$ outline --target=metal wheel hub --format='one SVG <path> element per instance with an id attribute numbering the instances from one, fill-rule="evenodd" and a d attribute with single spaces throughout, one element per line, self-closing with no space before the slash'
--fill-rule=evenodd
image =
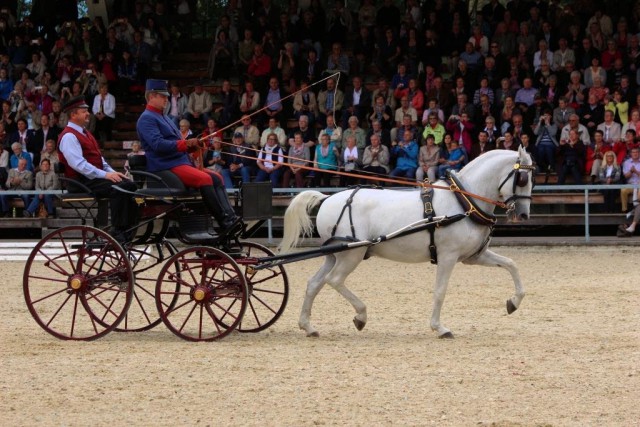
<path id="1" fill-rule="evenodd" d="M 78 292 L 82 290 L 86 287 L 86 278 L 82 275 L 77 274 L 70 276 L 68 280 L 68 286 L 71 291 Z"/>
<path id="2" fill-rule="evenodd" d="M 192 299 L 198 303 L 203 303 L 207 301 L 211 296 L 211 291 L 208 287 L 202 286 L 196 286 L 194 290 L 192 292 Z"/>

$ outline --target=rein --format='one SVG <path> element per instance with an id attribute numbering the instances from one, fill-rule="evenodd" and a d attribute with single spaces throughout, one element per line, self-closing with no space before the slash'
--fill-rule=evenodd
<path id="1" fill-rule="evenodd" d="M 390 178 L 383 175 L 373 174 L 358 174 L 334 170 L 330 170 L 318 168 L 312 166 L 300 165 L 296 165 L 297 168 L 309 171 L 318 172 L 330 172 L 335 175 L 381 182 L 406 186 L 447 190 L 459 193 L 471 198 L 479 200 L 496 206 L 505 209 L 509 208 L 507 203 L 495 200 L 473 193 L 466 191 L 461 188 L 454 189 L 449 186 L 438 185 L 426 182 L 418 182 L 414 180 Z M 235 153 L 233 156 L 254 161 L 255 157 L 243 154 Z M 289 165 L 289 163 L 272 160 L 271 163 L 284 166 Z M 244 149 L 259 152 L 260 150 L 249 146 Z M 235 144 L 222 141 L 222 145 L 233 146 Z M 292 157 L 282 154 L 283 160 L 292 159 Z"/>
<path id="2" fill-rule="evenodd" d="M 532 198 L 529 196 L 520 196 L 515 194 L 515 189 L 518 179 L 514 179 L 513 190 L 513 195 L 504 202 L 490 199 L 483 196 L 465 191 L 460 185 L 452 185 L 446 186 L 436 185 L 429 182 L 420 182 L 409 180 L 405 180 L 390 178 L 373 173 L 357 174 L 335 170 L 330 170 L 333 174 L 347 177 L 407 186 L 447 190 L 453 192 L 457 195 L 462 195 L 466 200 L 475 199 L 494 205 L 503 209 L 513 209 L 513 204 L 517 199 L 524 198 Z M 224 131 L 233 127 L 242 122 L 241 118 L 210 134 L 204 135 L 198 138 L 199 144 L 196 151 L 201 159 L 198 166 L 202 170 L 204 167 L 204 151 L 208 149 L 207 140 L 216 135 L 222 135 Z M 260 113 L 272 106 L 294 96 L 303 89 L 299 89 L 250 114 L 244 115 L 241 117 L 250 117 Z M 512 170 L 500 186 L 499 189 L 504 185 L 504 183 L 518 171 L 518 178 L 521 171 L 518 169 L 528 169 L 533 170 L 536 166 L 520 165 L 519 159 Z M 332 78 L 336 77 L 336 86 L 339 82 L 340 72 L 337 72 L 313 83 L 308 86 L 310 88 Z M 327 170 L 310 166 L 300 165 L 297 168 L 309 171 L 320 172 L 327 172 Z M 237 153 L 234 155 L 241 158 L 253 160 L 253 157 Z M 288 163 L 271 160 L 271 163 L 284 166 L 288 166 Z M 229 142 L 221 141 L 222 145 L 233 146 L 235 144 Z M 261 150 L 251 147 L 244 147 L 257 153 Z M 292 157 L 282 154 L 284 161 L 292 159 Z"/>

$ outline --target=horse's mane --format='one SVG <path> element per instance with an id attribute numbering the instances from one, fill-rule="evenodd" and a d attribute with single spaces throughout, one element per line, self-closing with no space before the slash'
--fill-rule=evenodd
<path id="1" fill-rule="evenodd" d="M 514 164 L 520 156 L 518 151 L 499 149 L 495 149 L 485 153 L 473 160 L 462 168 L 458 175 L 462 177 L 467 173 L 473 172 L 477 168 L 482 166 L 494 158 L 500 158 L 504 157 L 505 159 L 510 158 Z M 531 156 L 526 152 L 522 159 L 522 164 L 532 164 Z"/>

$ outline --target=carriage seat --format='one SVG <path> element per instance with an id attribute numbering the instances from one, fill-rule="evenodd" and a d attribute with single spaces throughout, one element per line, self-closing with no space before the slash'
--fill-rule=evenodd
<path id="1" fill-rule="evenodd" d="M 77 180 L 70 178 L 64 177 L 65 165 L 60 162 L 54 162 L 54 171 L 58 177 L 59 180 L 62 184 L 63 193 L 58 196 L 62 201 L 71 201 L 80 199 L 87 201 L 96 197 L 88 187 Z"/>
<path id="2" fill-rule="evenodd" d="M 61 202 L 75 211 L 82 224 L 86 224 L 87 220 L 91 220 L 96 227 L 104 226 L 108 224 L 108 204 L 109 202 L 107 198 L 97 198 L 91 189 L 76 179 L 64 177 L 65 165 L 57 161 L 54 165 L 54 171 L 58 176 L 63 192 L 57 196 Z M 97 208 L 97 213 L 93 212 L 94 208 Z"/>
<path id="3" fill-rule="evenodd" d="M 187 188 L 177 176 L 169 170 L 158 171 L 152 173 L 146 172 L 146 167 L 147 163 L 145 155 L 133 155 L 128 158 L 130 170 L 131 174 L 139 188 L 136 193 L 142 196 L 153 197 L 163 197 L 190 198 L 199 197 L 200 193 L 196 189 Z"/>

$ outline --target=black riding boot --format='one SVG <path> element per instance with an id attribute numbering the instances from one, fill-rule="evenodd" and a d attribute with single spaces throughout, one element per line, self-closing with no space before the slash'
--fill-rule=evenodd
<path id="1" fill-rule="evenodd" d="M 240 220 L 236 215 L 229 203 L 227 196 L 223 188 L 221 193 L 219 188 L 212 186 L 205 186 L 200 188 L 201 193 L 206 207 L 214 217 L 223 231 L 223 234 L 228 234 L 240 225 Z"/>

